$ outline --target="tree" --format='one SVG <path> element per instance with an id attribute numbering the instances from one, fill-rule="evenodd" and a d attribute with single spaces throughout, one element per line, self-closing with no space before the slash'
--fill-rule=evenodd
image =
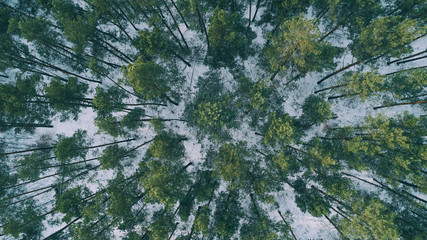
<path id="1" fill-rule="evenodd" d="M 180 55 L 179 47 L 171 40 L 165 32 L 155 27 L 152 31 L 144 30 L 139 31 L 139 37 L 135 40 L 133 44 L 140 50 L 142 56 L 148 59 L 158 57 L 164 61 L 168 61 L 172 59 L 172 57 L 176 57 L 188 66 L 191 67 L 190 63 L 184 59 L 184 57 Z"/>
<path id="2" fill-rule="evenodd" d="M 78 157 L 84 159 L 87 153 L 88 149 L 86 145 L 88 141 L 86 140 L 87 136 L 86 131 L 82 130 L 78 130 L 70 137 L 66 137 L 63 135 L 59 135 L 56 143 L 55 144 L 56 146 L 54 150 L 54 154 L 58 161 L 63 162 L 68 162 L 72 159 Z"/>
<path id="3" fill-rule="evenodd" d="M 345 235 L 350 238 L 362 238 L 362 239 L 374 237 L 376 239 L 399 239 L 400 237 L 393 222 L 396 217 L 396 214 L 388 212 L 386 207 L 377 199 L 368 198 L 366 199 L 362 198 L 358 201 L 353 201 L 352 208 L 356 215 L 349 220 L 344 218 L 340 219 L 339 224 L 340 228 Z"/>
<path id="4" fill-rule="evenodd" d="M 252 31 L 248 32 L 246 27 L 243 24 L 241 20 L 242 16 L 237 13 L 229 13 L 225 10 L 216 7 L 210 20 L 210 24 L 208 29 L 209 43 L 210 43 L 208 51 L 208 63 L 211 57 L 214 66 L 220 66 L 234 63 L 234 59 L 237 55 L 245 59 L 247 55 L 248 47 L 254 37 L 254 33 Z"/>
<path id="5" fill-rule="evenodd" d="M 274 73 L 270 79 L 273 79 L 278 72 L 285 73 L 287 69 L 294 68 L 302 74 L 315 70 L 320 71 L 326 68 L 334 67 L 333 58 L 338 52 L 329 43 L 319 42 L 320 32 L 318 28 L 314 25 L 314 21 L 306 19 L 302 16 L 298 18 L 293 17 L 292 19 L 284 21 L 280 29 L 280 34 L 276 36 L 270 36 L 271 44 L 266 46 L 266 56 L 269 60 L 270 68 Z"/>
<path id="6" fill-rule="evenodd" d="M 123 90 L 116 86 L 113 86 L 107 89 L 98 86 L 95 90 L 96 90 L 95 97 L 94 95 L 93 102 L 94 108 L 98 113 L 98 115 L 103 116 L 113 112 L 118 112 L 123 111 L 126 107 L 126 106 L 123 102 L 123 101 L 127 96 Z"/>
<path id="7" fill-rule="evenodd" d="M 263 137 L 263 143 L 274 147 L 278 144 L 282 145 L 286 145 L 290 143 L 294 140 L 297 133 L 294 129 L 293 120 L 289 115 L 285 114 L 280 114 L 275 112 L 271 112 L 268 118 L 268 121 L 263 128 L 264 128 L 262 135 Z"/>
<path id="8" fill-rule="evenodd" d="M 171 89 L 169 84 L 171 84 L 165 80 L 168 79 L 166 69 L 152 61 L 144 61 L 140 56 L 132 65 L 128 65 L 127 68 L 123 69 L 123 73 L 126 78 L 127 82 L 134 88 L 135 92 L 139 94 L 146 100 L 150 100 L 155 99 L 161 97 L 166 98 L 170 102 L 176 105 L 178 105 L 166 95 Z"/>
<path id="9" fill-rule="evenodd" d="M 220 148 L 217 156 L 214 160 L 214 167 L 215 171 L 219 174 L 224 181 L 229 182 L 232 186 L 237 185 L 235 186 L 243 185 L 247 168 L 245 161 L 245 157 L 247 156 L 246 143 L 244 142 L 240 142 L 237 144 L 223 144 Z"/>
<path id="10" fill-rule="evenodd" d="M 34 200 L 29 202 L 18 206 L 13 213 L 10 209 L 4 217 L 7 224 L 2 226 L 4 235 L 10 235 L 15 238 L 19 238 L 21 236 L 26 239 L 34 240 L 42 238 L 42 231 L 44 230 L 43 219 L 40 214 L 40 209 L 37 209 Z"/>
<path id="11" fill-rule="evenodd" d="M 298 179 L 293 183 L 296 194 L 295 201 L 297 205 L 301 210 L 303 212 L 309 212 L 312 216 L 317 217 L 321 217 L 329 214 L 330 204 L 326 201 L 323 198 L 318 192 L 313 189 L 308 189 L 305 183 L 302 179 Z"/>
<path id="12" fill-rule="evenodd" d="M 328 120 L 332 117 L 331 104 L 327 102 L 324 101 L 323 97 L 319 96 L 316 96 L 312 94 L 305 99 L 302 108 L 303 113 L 300 119 L 302 119 L 300 121 L 306 126 L 310 126 L 314 124 L 319 125 L 324 122 Z"/>
<path id="13" fill-rule="evenodd" d="M 222 192 L 218 197 L 216 203 L 216 208 L 213 216 L 214 220 L 213 226 L 215 230 L 215 235 L 221 238 L 230 239 L 236 232 L 239 227 L 239 216 L 241 216 L 242 212 L 241 206 L 239 200 L 239 192 L 235 190 L 229 190 L 226 192 Z"/>
<path id="14" fill-rule="evenodd" d="M 121 162 L 126 156 L 128 152 L 126 149 L 117 145 L 114 145 L 107 147 L 103 152 L 102 156 L 98 159 L 101 164 L 103 169 L 117 169 L 121 170 L 122 169 L 124 164 Z"/>
<path id="15" fill-rule="evenodd" d="M 373 61 L 379 58 L 384 58 L 389 60 L 392 57 L 399 57 L 404 54 L 410 53 L 412 49 L 409 44 L 419 36 L 425 33 L 425 30 L 417 20 L 406 19 L 402 20 L 400 16 L 388 17 L 390 16 L 384 16 L 384 17 L 373 20 L 369 25 L 364 28 L 350 46 L 352 53 L 358 60 L 324 77 L 316 83 L 319 84 L 331 77 L 349 68 L 364 62 Z"/>
<path id="16" fill-rule="evenodd" d="M 185 150 L 182 142 L 188 139 L 183 136 L 178 135 L 171 132 L 160 132 L 155 136 L 153 143 L 149 146 L 148 151 L 149 155 L 155 158 L 173 161 L 181 159 L 184 155 Z"/>
<path id="17" fill-rule="evenodd" d="M 63 222 L 69 223 L 73 217 L 80 217 L 82 210 L 84 206 L 85 195 L 88 195 L 89 191 L 86 187 L 78 186 L 77 187 L 65 190 L 61 195 L 57 196 L 56 207 L 59 212 L 65 214 L 65 215 L 62 219 Z"/>
<path id="18" fill-rule="evenodd" d="M 91 107 L 91 99 L 84 98 L 88 89 L 88 85 L 84 83 L 78 82 L 77 78 L 71 77 L 65 84 L 61 81 L 57 79 L 53 79 L 48 86 L 47 85 L 44 89 L 46 93 L 45 97 L 49 100 L 49 103 L 53 106 L 55 110 L 62 113 L 61 118 L 62 122 L 66 120 L 71 116 L 73 120 L 77 120 L 79 112 L 81 107 Z"/>
<path id="19" fill-rule="evenodd" d="M 186 169 L 191 165 L 191 162 L 184 166 L 183 165 L 179 155 L 173 159 L 168 159 L 172 155 L 163 154 L 165 149 L 163 147 L 164 142 L 162 142 L 160 136 L 157 141 L 160 147 L 151 147 L 148 152 L 147 160 L 139 163 L 140 170 L 142 174 L 140 181 L 147 195 L 147 201 L 152 202 L 159 202 L 164 204 L 169 208 L 173 206 L 177 201 L 183 198 L 185 189 L 186 189 L 189 179 L 188 173 Z M 182 149 L 182 143 L 174 146 L 175 148 Z"/>
<path id="20" fill-rule="evenodd" d="M 35 100 L 38 94 L 36 89 L 41 80 L 41 75 L 31 75 L 27 77 L 18 74 L 15 85 L 9 84 L 0 84 L 0 102 L 1 120 L 0 127 L 5 130 L 13 128 L 16 128 L 16 131 L 24 130 L 28 132 L 34 132 L 34 129 L 38 127 L 51 127 L 49 124 L 51 123 L 50 118 L 52 115 L 51 109 L 43 103 L 39 103 Z"/>

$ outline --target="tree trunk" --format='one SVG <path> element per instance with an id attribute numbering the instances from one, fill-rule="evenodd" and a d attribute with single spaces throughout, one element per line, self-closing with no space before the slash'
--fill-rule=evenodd
<path id="1" fill-rule="evenodd" d="M 164 17 L 161 13 L 161 12 L 160 8 L 156 5 L 157 10 L 156 11 L 153 7 L 153 11 L 157 13 L 159 16 L 163 24 L 167 29 L 181 49 L 184 49 L 180 41 L 171 29 L 164 18 Z"/>
<path id="2" fill-rule="evenodd" d="M 353 93 L 355 94 L 347 94 L 335 96 L 328 97 L 328 100 L 336 99 L 344 97 L 347 97 L 359 95 L 358 93 Z"/>
<path id="3" fill-rule="evenodd" d="M 283 216 L 280 210 L 278 210 L 278 212 L 283 221 L 290 231 L 292 236 L 294 240 L 298 240 L 297 239 L 291 227 L 287 222 Z"/>
<path id="4" fill-rule="evenodd" d="M 20 123 L 12 123 L 4 124 L 0 123 L 0 127 L 4 126 L 7 127 L 21 127 L 38 128 L 53 128 L 53 125 L 41 124 L 36 124 Z M 0 154 L 1 156 L 1 152 Z"/>
<path id="5" fill-rule="evenodd" d="M 406 100 L 420 97 L 427 96 L 427 94 L 423 94 L 419 95 L 410 97 L 402 98 L 399 100 Z"/>
<path id="6" fill-rule="evenodd" d="M 317 94 L 317 93 L 332 89 L 343 87 L 349 85 L 347 84 L 340 84 L 342 85 L 338 85 L 330 87 L 329 87 L 314 91 L 315 94 Z"/>
<path id="7" fill-rule="evenodd" d="M 257 0 L 256 8 L 255 11 L 254 15 L 252 19 L 252 23 L 255 19 L 260 6 L 261 0 Z"/>
<path id="8" fill-rule="evenodd" d="M 42 239 L 45 240 L 49 239 L 53 237 L 59 233 L 63 231 L 68 228 L 77 221 L 81 219 L 83 217 L 78 217 L 74 219 L 74 220 L 67 224 L 63 227 L 52 234 L 48 236 L 45 238 Z"/>
<path id="9" fill-rule="evenodd" d="M 191 64 L 178 54 L 174 51 L 172 50 L 170 50 L 171 53 L 179 59 L 185 64 L 189 67 L 191 67 Z"/>
<path id="10" fill-rule="evenodd" d="M 174 0 L 171 0 L 172 3 L 174 7 L 177 11 L 181 18 L 187 29 L 189 29 L 189 27 L 183 15 L 175 3 Z"/>
<path id="11" fill-rule="evenodd" d="M 426 68 L 427 66 L 421 66 L 419 67 L 418 67 L 407 69 L 397 71 L 385 74 L 384 75 L 384 76 L 388 76 L 394 74 L 403 72 L 417 69 Z"/>
<path id="12" fill-rule="evenodd" d="M 427 50 L 425 50 L 420 52 L 407 56 L 408 57 L 399 58 L 395 60 L 388 62 L 387 61 L 387 65 L 389 65 L 395 62 L 401 61 L 406 59 L 414 57 L 422 54 L 426 52 L 427 52 Z"/>
<path id="13" fill-rule="evenodd" d="M 248 29 L 250 26 L 251 22 L 252 8 L 252 0 L 249 0 L 249 9 L 248 24 Z"/>
<path id="14" fill-rule="evenodd" d="M 17 151 L 5 153 L 0 153 L 0 156 L 11 155 L 15 154 L 31 152 L 35 151 L 48 150 L 56 148 L 54 147 L 44 147 L 40 148 L 36 148 L 24 150 Z"/>
<path id="15" fill-rule="evenodd" d="M 426 103 L 427 101 L 427 100 L 420 100 L 422 101 L 409 102 L 401 103 L 397 103 L 393 104 L 385 105 L 374 107 L 373 108 L 374 110 L 382 108 L 397 106 L 404 105 L 408 105 L 419 104 Z"/>
<path id="16" fill-rule="evenodd" d="M 403 61 L 397 62 L 397 66 L 398 65 L 405 63 L 414 61 L 419 60 L 425 58 L 427 58 L 427 56 L 422 56 L 420 57 L 411 59 Z"/>
<path id="17" fill-rule="evenodd" d="M 346 66 L 328 75 L 324 77 L 320 80 L 316 83 L 318 84 L 321 84 L 322 82 L 335 75 L 341 72 L 358 64 L 362 62 L 362 61 L 359 60 Z"/>
<path id="18" fill-rule="evenodd" d="M 339 233 L 344 239 L 347 239 L 340 229 L 337 227 L 327 215 L 324 215 L 327 220 L 332 224 L 330 225 L 334 225 L 333 226 Z"/>
<path id="19" fill-rule="evenodd" d="M 190 49 L 184 36 L 179 27 L 179 25 L 174 16 L 172 12 L 169 7 L 165 1 L 166 0 L 162 0 L 162 1 L 166 8 L 169 14 L 172 18 L 173 22 L 174 22 L 179 33 L 183 41 L 187 48 L 188 49 Z"/>
<path id="20" fill-rule="evenodd" d="M 202 27 L 202 29 L 205 34 L 206 39 L 207 43 L 207 47 L 209 50 L 210 46 L 209 39 L 207 30 L 203 19 L 200 12 L 198 5 L 196 6 L 196 10 L 199 20 L 200 24 Z"/>
<path id="21" fill-rule="evenodd" d="M 101 166 L 102 165 L 98 165 L 94 167 L 93 167 L 70 178 L 63 182 L 57 184 L 53 184 L 49 186 L 40 188 L 22 193 L 15 195 L 6 198 L 0 199 L 0 203 L 1 202 L 5 200 L 11 199 L 25 195 L 42 190 L 49 189 L 47 188 L 51 189 L 62 185 L 74 179 L 87 173 L 91 170 L 92 170 Z"/>
<path id="22" fill-rule="evenodd" d="M 74 169 L 70 171 L 67 171 L 53 174 L 44 176 L 39 178 L 28 181 L 22 182 L 21 183 L 10 186 L 5 186 L 7 187 L 2 188 L 2 190 L 8 189 L 20 186 L 35 182 L 37 182 L 37 181 L 51 177 L 52 177 L 76 171 L 85 169 L 87 168 L 80 168 L 78 169 Z"/>
<path id="23" fill-rule="evenodd" d="M 46 190 L 31 196 L 23 199 L 21 199 L 17 201 L 9 203 L 6 205 L 2 205 L 0 208 L 0 209 L 3 208 L 11 206 L 18 203 L 23 202 L 27 200 L 31 199 L 37 196 L 41 195 L 54 189 L 54 187 L 50 188 Z"/>

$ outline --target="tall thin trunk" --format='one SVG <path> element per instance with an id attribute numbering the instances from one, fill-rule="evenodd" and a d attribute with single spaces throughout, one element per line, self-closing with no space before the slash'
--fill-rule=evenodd
<path id="1" fill-rule="evenodd" d="M 252 0 L 249 0 L 249 9 L 248 24 L 248 29 L 250 26 L 251 22 L 252 8 Z"/>
<path id="2" fill-rule="evenodd" d="M 254 15 L 252 19 L 252 23 L 255 19 L 260 6 L 261 0 L 257 0 L 256 8 L 255 11 Z"/>
<path id="3" fill-rule="evenodd" d="M 374 107 L 373 108 L 374 110 L 382 108 L 392 107 L 394 106 L 409 105 L 420 104 L 427 103 L 427 100 L 420 100 L 422 101 L 409 102 L 401 103 L 397 103 L 393 104 L 385 105 Z"/>
<path id="4" fill-rule="evenodd" d="M 401 61 L 406 59 L 414 57 L 422 54 L 426 52 L 427 52 L 427 50 L 426 50 L 419 52 L 402 58 L 399 58 L 395 60 L 388 62 L 387 61 L 387 65 L 389 65 L 395 62 Z"/>
<path id="5" fill-rule="evenodd" d="M 316 94 L 320 92 L 326 91 L 332 89 L 343 87 L 349 85 L 347 84 L 340 84 L 342 85 L 337 85 L 330 87 L 325 88 L 318 90 L 314 91 L 315 95 Z"/>
<path id="6" fill-rule="evenodd" d="M 187 48 L 188 49 L 190 49 L 188 43 L 187 45 L 187 41 L 186 41 L 184 36 L 179 27 L 179 25 L 174 16 L 172 12 L 167 4 L 165 0 L 162 0 L 162 1 L 166 8 L 174 23 L 175 24 L 178 31 L 183 41 Z"/>
<path id="7" fill-rule="evenodd" d="M 157 10 L 152 7 L 152 11 L 153 11 L 158 14 L 163 24 L 175 40 L 177 44 L 178 44 L 181 49 L 184 49 L 180 41 L 173 31 L 172 30 L 164 18 L 164 17 L 161 12 L 161 9 L 156 5 L 154 6 L 158 9 Z"/>
<path id="8" fill-rule="evenodd" d="M 198 5 L 196 7 L 196 11 L 198 16 L 199 22 L 205 35 L 207 43 L 207 47 L 208 49 L 210 48 L 210 44 L 207 30 L 202 16 L 201 15 Z"/>
<path id="9" fill-rule="evenodd" d="M 51 188 L 50 188 L 34 195 L 30 196 L 26 198 L 20 199 L 20 200 L 9 203 L 6 205 L 1 205 L 0 209 L 3 208 L 4 208 L 20 203 L 30 199 L 32 199 L 37 196 L 41 195 L 50 191 L 54 190 L 54 187 L 53 187 Z"/>
<path id="10" fill-rule="evenodd" d="M 51 189 L 62 185 L 78 177 L 88 173 L 88 172 L 101 166 L 100 164 L 78 174 L 68 179 L 63 182 L 56 184 L 54 184 L 44 187 L 33 190 L 28 191 L 26 192 L 11 196 L 1 199 L 0 198 L 0 202 L 4 201 L 5 200 L 11 199 L 25 195 L 29 194 L 30 193 L 36 192 L 47 189 Z"/>
<path id="11" fill-rule="evenodd" d="M 177 11 L 181 18 L 187 29 L 189 29 L 189 27 L 182 13 L 177 6 L 174 1 L 175 0 L 171 0 L 172 3 L 174 7 Z"/>
<path id="12" fill-rule="evenodd" d="M 414 61 L 419 60 L 425 58 L 427 58 L 427 54 L 426 56 L 422 56 L 417 58 L 414 58 L 403 61 L 397 62 L 397 66 L 398 65 L 405 63 Z"/>
<path id="13" fill-rule="evenodd" d="M 13 188 L 35 182 L 48 178 L 61 175 L 63 174 L 72 172 L 85 169 L 87 168 L 77 168 L 79 169 L 74 169 L 70 171 L 67 171 L 56 173 L 49 175 L 48 175 L 35 179 L 23 182 L 22 182 L 18 184 L 13 185 L 2 188 L 2 190 Z"/>
<path id="14" fill-rule="evenodd" d="M 174 51 L 172 50 L 170 50 L 171 53 L 179 59 L 185 64 L 189 67 L 191 67 L 191 64 L 187 61 L 181 56 Z"/>
<path id="15" fill-rule="evenodd" d="M 343 233 L 338 227 L 338 225 L 337 227 L 335 223 L 333 223 L 333 221 L 326 215 L 323 216 L 331 223 L 331 224 L 339 233 L 344 239 L 347 239 Z"/>
<path id="16" fill-rule="evenodd" d="M 37 124 L 21 123 L 10 123 L 6 124 L 0 123 L 0 127 L 20 127 L 37 128 L 53 128 L 53 125 L 41 124 Z M 0 154 L 1 156 L 1 152 Z"/>
<path id="17" fill-rule="evenodd" d="M 283 221 L 290 231 L 292 236 L 294 240 L 298 240 L 297 239 L 291 227 L 287 222 L 283 216 L 280 210 L 278 210 L 278 212 Z"/>
<path id="18" fill-rule="evenodd" d="M 400 73 L 402 72 L 409 71 L 417 69 L 426 68 L 427 66 L 427 65 L 425 66 L 423 66 L 411 68 L 397 71 L 385 74 L 384 75 L 384 76 L 388 76 L 394 74 Z"/>
<path id="19" fill-rule="evenodd" d="M 15 154 L 31 152 L 36 151 L 48 150 L 56 148 L 53 146 L 49 147 L 36 148 L 30 149 L 17 151 L 4 153 L 0 153 L 0 156 L 11 155 Z"/>
<path id="20" fill-rule="evenodd" d="M 410 97 L 402 98 L 399 100 L 406 100 L 420 97 L 427 96 L 427 94 L 423 94 L 419 95 Z"/>
<path id="21" fill-rule="evenodd" d="M 351 12 L 345 19 L 340 22 L 330 31 L 318 40 L 318 42 L 321 42 L 322 41 L 331 34 L 335 31 L 346 22 L 347 22 L 350 17 L 355 13 L 353 12 Z"/>
<path id="22" fill-rule="evenodd" d="M 74 220 L 67 224 L 63 227 L 60 229 L 56 231 L 52 234 L 48 236 L 45 238 L 43 238 L 43 240 L 47 240 L 55 236 L 61 232 L 68 228 L 73 224 L 82 218 L 83 217 L 78 217 L 74 219 Z"/>
<path id="23" fill-rule="evenodd" d="M 358 61 L 352 63 L 332 73 L 327 75 L 317 82 L 317 84 L 321 84 L 322 82 L 335 75 L 341 72 L 358 64 L 362 62 L 363 61 L 358 60 Z"/>
<path id="24" fill-rule="evenodd" d="M 359 95 L 358 93 L 353 93 L 355 94 L 346 94 L 335 96 L 328 97 L 328 100 L 336 99 L 344 97 L 347 97 Z"/>

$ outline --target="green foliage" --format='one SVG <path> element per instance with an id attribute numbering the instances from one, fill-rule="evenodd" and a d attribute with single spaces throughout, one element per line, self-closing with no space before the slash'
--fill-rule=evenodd
<path id="1" fill-rule="evenodd" d="M 140 162 L 139 167 L 144 176 L 140 178 L 140 183 L 146 190 L 147 195 L 146 200 L 155 203 L 161 203 L 165 204 L 167 208 L 171 207 L 184 196 L 184 191 L 187 186 L 189 178 L 186 168 L 188 166 L 182 166 L 180 161 L 163 161 L 154 159 L 143 162 Z"/>
<path id="2" fill-rule="evenodd" d="M 228 191 L 228 193 L 221 193 L 218 197 L 216 203 L 216 208 L 214 214 L 214 221 L 213 225 L 215 230 L 216 235 L 220 238 L 225 239 L 230 239 L 236 232 L 239 227 L 239 217 L 242 213 L 241 205 L 239 199 L 239 192 L 233 191 Z"/>
<path id="3" fill-rule="evenodd" d="M 102 156 L 98 159 L 101 164 L 103 169 L 121 169 L 123 168 L 123 164 L 121 162 L 126 156 L 128 152 L 126 149 L 117 145 L 111 145 L 113 146 L 108 146 L 103 152 Z"/>
<path id="4" fill-rule="evenodd" d="M 122 101 L 127 96 L 124 92 L 123 90 L 116 86 L 109 87 L 107 90 L 98 86 L 97 88 L 96 86 L 96 93 L 93 100 L 93 104 L 95 108 L 98 112 L 98 115 L 104 116 L 110 113 L 123 110 L 125 106 Z"/>
<path id="5" fill-rule="evenodd" d="M 398 16 L 392 17 L 387 16 L 373 20 L 367 28 L 364 28 L 361 32 L 359 37 L 352 46 L 352 52 L 355 57 L 360 60 L 366 60 L 376 56 L 399 57 L 403 54 L 410 53 L 411 49 L 409 45 L 417 36 L 425 32 L 425 27 L 420 29 L 419 25 L 420 23 L 415 20 L 407 19 L 402 19 Z"/>
<path id="6" fill-rule="evenodd" d="M 9 129 L 15 127 L 17 131 L 22 129 L 30 133 L 34 131 L 34 128 L 29 128 L 33 124 L 38 124 L 45 125 L 50 124 L 50 117 L 52 114 L 51 110 L 46 104 L 40 103 L 36 100 L 37 93 L 37 88 L 41 80 L 41 76 L 36 74 L 27 76 L 19 75 L 18 74 L 15 85 L 9 84 L 0 84 L 0 108 L 2 129 Z"/>
<path id="7" fill-rule="evenodd" d="M 343 219 L 338 223 L 343 233 L 348 237 L 354 239 L 367 239 L 371 238 L 380 239 L 400 239 L 400 237 L 393 222 L 397 214 L 388 212 L 387 208 L 377 199 L 362 199 L 359 201 L 354 201 L 352 206 L 354 211 L 357 215 L 353 216 L 351 221 Z"/>
<path id="8" fill-rule="evenodd" d="M 37 217 L 42 214 L 40 210 L 37 209 L 34 201 L 30 201 L 29 203 L 21 205 L 14 209 L 14 211 L 10 211 L 4 216 L 6 220 L 7 224 L 3 226 L 2 233 L 6 235 L 9 235 L 16 239 L 19 238 L 31 240 L 41 239 L 42 235 L 42 231 L 44 230 L 44 226 L 42 222 L 42 219 Z M 24 224 L 30 219 L 34 220 L 28 224 Z"/>
<path id="9" fill-rule="evenodd" d="M 83 205 L 82 204 L 83 198 L 84 200 L 84 195 L 88 193 L 88 189 L 81 186 L 79 186 L 74 188 L 68 189 L 64 192 L 58 197 L 57 198 L 56 204 L 57 210 L 61 213 L 65 214 L 65 215 L 62 220 L 67 223 L 71 221 L 73 217 L 80 217 Z"/>
<path id="10" fill-rule="evenodd" d="M 411 97 L 421 95 L 424 93 L 424 88 L 422 87 L 427 85 L 427 69 L 414 69 L 416 70 L 407 71 L 388 77 L 385 86 L 396 98 L 400 98 Z"/>
<path id="11" fill-rule="evenodd" d="M 156 135 L 152 144 L 148 147 L 148 152 L 152 157 L 160 159 L 169 160 L 176 160 L 181 159 L 184 155 L 185 150 L 182 142 L 188 138 L 168 132 L 161 132 Z"/>
<path id="12" fill-rule="evenodd" d="M 385 91 L 384 84 L 385 80 L 384 76 L 380 75 L 374 69 L 369 72 L 357 72 L 352 74 L 351 72 L 345 73 L 343 77 L 340 82 L 342 84 L 346 84 L 345 88 L 340 88 L 340 92 L 344 94 L 348 94 L 350 95 L 355 94 L 364 101 L 378 92 Z"/>
<path id="13" fill-rule="evenodd" d="M 314 67 L 314 64 L 309 64 L 311 60 L 321 55 L 324 48 L 329 45 L 326 43 L 317 41 L 320 37 L 320 32 L 313 22 L 315 21 L 305 19 L 302 15 L 298 18 L 294 18 L 284 21 L 280 28 L 280 34 L 277 36 L 270 36 L 271 44 L 267 48 L 266 53 L 269 60 L 270 68 L 273 71 L 284 72 L 289 68 L 294 67 L 304 74 Z"/>
<path id="14" fill-rule="evenodd" d="M 243 181 L 247 170 L 247 167 L 245 163 L 245 156 L 247 155 L 246 144 L 245 142 L 241 142 L 237 144 L 225 144 L 220 147 L 217 157 L 214 160 L 214 168 L 225 181 L 237 184 L 239 184 L 238 181 Z"/>
<path id="15" fill-rule="evenodd" d="M 292 117 L 286 114 L 282 116 L 278 115 L 276 112 L 272 112 L 269 116 L 267 124 L 266 123 L 263 139 L 263 143 L 267 145 L 275 146 L 276 144 L 285 145 L 291 143 L 294 138 L 296 129 L 294 131 L 293 121 Z"/>
<path id="16" fill-rule="evenodd" d="M 312 124 L 319 125 L 324 122 L 328 120 L 332 117 L 331 104 L 325 101 L 322 96 L 319 96 L 312 94 L 306 98 L 302 106 L 303 115 L 301 116 L 302 122 L 304 122 L 309 125 Z"/>
<path id="17" fill-rule="evenodd" d="M 70 117 L 77 121 L 79 112 L 81 107 L 86 107 L 91 106 L 85 100 L 85 96 L 88 89 L 88 85 L 82 82 L 78 82 L 77 78 L 71 77 L 64 83 L 57 79 L 52 80 L 49 85 L 44 88 L 46 93 L 46 97 L 53 106 L 55 110 L 62 113 L 61 117 L 61 121 L 65 121 Z"/>
<path id="18" fill-rule="evenodd" d="M 254 36 L 253 32 L 245 28 L 241 20 L 242 17 L 237 13 L 231 13 L 217 7 L 213 10 L 213 15 L 210 20 L 208 31 L 210 45 L 210 49 L 208 51 L 208 58 L 212 58 L 214 66 L 219 65 L 220 67 L 222 62 L 226 64 L 233 64 L 235 56 L 239 56 L 245 59 L 247 55 L 247 50 Z"/>
<path id="19" fill-rule="evenodd" d="M 315 190 L 311 188 L 307 188 L 305 184 L 302 179 L 299 179 L 294 182 L 294 188 L 297 194 L 295 197 L 295 201 L 297 205 L 301 210 L 303 212 L 309 212 L 312 216 L 317 217 L 321 217 L 329 214 L 329 210 L 330 206 L 328 202 L 324 200 L 322 196 Z"/>
<path id="20" fill-rule="evenodd" d="M 79 129 L 70 137 L 66 137 L 63 135 L 58 135 L 58 139 L 55 145 L 54 154 L 58 161 L 63 162 L 68 162 L 74 158 L 80 158 L 84 159 L 88 151 L 86 146 L 87 142 L 87 132 Z"/>

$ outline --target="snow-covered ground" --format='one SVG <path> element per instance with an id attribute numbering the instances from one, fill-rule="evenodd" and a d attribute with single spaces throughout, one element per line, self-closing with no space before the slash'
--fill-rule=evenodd
<path id="1" fill-rule="evenodd" d="M 70 137 L 77 129 L 86 130 L 95 145 L 114 141 L 113 137 L 103 134 L 98 134 L 98 129 L 93 122 L 97 114 L 90 107 L 82 110 L 77 121 L 71 121 L 60 122 L 58 117 L 53 123 L 54 129 L 38 129 L 35 134 L 30 136 L 23 134 L 14 135 L 3 132 L 1 137 L 7 142 L 14 143 L 8 146 L 10 150 L 25 149 L 34 144 L 39 136 L 45 134 L 51 135 L 55 139 L 56 134 L 63 134 Z M 285 190 L 276 194 L 275 198 L 282 212 L 291 211 L 293 221 L 291 225 L 298 239 L 334 239 L 338 236 L 336 231 L 326 219 L 314 217 L 307 213 L 302 213 L 294 201 L 295 194 L 289 186 L 285 186 Z M 328 123 L 340 126 L 358 125 L 365 116 L 372 115 L 383 112 L 389 116 L 394 116 L 405 111 L 408 111 L 418 116 L 425 113 L 417 106 L 408 105 L 389 108 L 382 110 L 373 110 L 372 107 L 380 105 L 380 99 L 370 99 L 366 102 L 345 100 L 340 99 L 339 101 L 332 101 L 332 112 L 338 116 Z M 180 118 L 185 106 L 185 101 L 189 101 L 195 96 L 197 80 L 211 69 L 195 56 L 191 61 L 192 67 L 188 67 L 183 64 L 179 66 L 186 79 L 186 83 L 180 92 L 185 100 L 180 102 L 179 106 L 170 106 L 149 111 L 150 115 L 166 118 Z M 292 116 L 301 116 L 301 105 L 306 97 L 318 89 L 325 86 L 332 86 L 339 76 L 330 79 L 320 86 L 315 83 L 326 73 L 310 73 L 300 79 L 290 88 L 277 89 L 287 98 L 283 105 L 284 110 Z M 166 122 L 167 127 L 189 138 L 184 144 L 186 151 L 186 162 L 193 162 L 196 168 L 202 161 L 205 153 L 201 143 L 196 139 L 194 130 L 182 122 Z M 249 127 L 246 121 L 239 128 L 230 132 L 236 141 L 242 140 L 247 141 L 250 146 L 256 144 L 257 137 Z M 206 51 L 204 40 L 201 35 L 187 29 L 181 23 L 180 28 L 193 49 L 200 49 L 201 53 Z M 266 73 L 258 66 L 256 57 L 250 57 L 243 62 L 247 76 L 253 79 L 265 77 Z M 104 185 L 106 181 L 114 177 L 114 172 L 97 170 L 96 180 L 89 183 L 76 182 L 75 184 L 84 184 L 88 186 L 94 191 Z M 398 66 L 383 64 L 378 71 L 383 74 L 412 67 L 427 65 L 427 60 L 423 59 Z M 344 38 L 342 32 L 338 31 L 326 39 L 338 46 L 346 46 L 351 41 Z M 257 35 L 253 43 L 262 46 L 266 41 L 262 27 L 252 24 L 251 28 Z M 227 69 L 220 69 L 221 75 L 226 87 L 231 90 L 235 87 L 235 82 Z M 424 50 L 427 36 L 411 43 L 415 53 Z M 346 53 L 339 59 L 337 69 L 354 61 L 350 53 Z M 138 142 L 146 141 L 154 137 L 154 132 L 149 126 L 141 130 L 144 134 Z M 54 179 L 50 178 L 28 185 L 28 189 L 51 185 Z M 307 133 L 307 139 L 322 133 L 323 125 L 316 127 L 312 127 Z M 37 199 L 43 203 L 53 198 L 53 192 L 47 195 L 43 195 Z M 47 229 L 42 233 L 47 236 L 63 226 L 55 226 Z M 279 221 L 280 217 L 277 213 L 277 209 L 269 208 L 270 215 Z M 120 71 L 111 73 L 110 77 L 115 80 L 122 77 Z M 140 149 L 136 159 L 141 158 L 145 152 L 146 147 Z M 117 46 L 121 51 L 134 51 L 126 46 Z M 130 173 L 138 166 L 135 164 L 126 170 Z M 264 10 L 262 7 L 257 14 L 258 20 Z M 116 229 L 117 239 L 121 238 L 121 232 Z M 369 184 L 359 184 L 364 188 L 371 188 Z M 13 79 L 13 72 L 9 71 L 9 80 Z M 128 27 L 133 37 L 137 33 Z M 146 28 L 146 25 L 142 24 L 138 28 Z M 108 80 L 104 80 L 105 84 L 110 84 Z M 53 206 L 46 206 L 47 210 Z M 89 154 L 88 157 L 97 157 Z M 55 217 L 61 217 L 58 213 Z M 136 142 L 131 145 L 136 146 Z M 249 12 L 244 15 L 248 16 Z"/>

